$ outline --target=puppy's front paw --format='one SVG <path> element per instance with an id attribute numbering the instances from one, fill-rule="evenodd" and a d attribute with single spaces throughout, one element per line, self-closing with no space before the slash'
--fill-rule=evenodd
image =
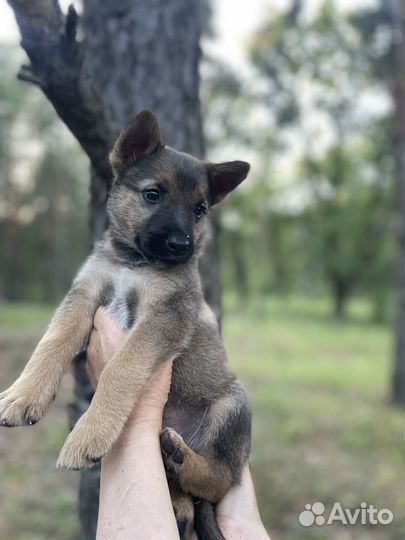
<path id="1" fill-rule="evenodd" d="M 78 470 L 92 467 L 97 460 L 96 457 L 91 457 L 90 450 L 87 445 L 74 436 L 69 435 L 60 453 L 57 463 L 57 468 L 65 469 Z"/>
<path id="2" fill-rule="evenodd" d="M 165 428 L 160 434 L 160 441 L 164 465 L 167 471 L 168 472 L 174 475 L 179 475 L 183 464 L 184 463 L 185 453 L 187 446 L 181 436 L 172 428 Z"/>
<path id="3" fill-rule="evenodd" d="M 19 387 L 14 385 L 0 395 L 0 426 L 11 427 L 30 425 L 34 424 L 43 417 L 47 410 L 52 399 L 47 399 L 38 389 L 30 388 L 19 389 Z"/>
<path id="4" fill-rule="evenodd" d="M 95 429 L 91 424 L 84 422 L 85 416 L 83 416 L 68 437 L 60 453 L 57 463 L 57 468 L 78 470 L 93 467 L 108 451 L 112 444 L 105 436 L 103 437 L 101 432 Z"/>

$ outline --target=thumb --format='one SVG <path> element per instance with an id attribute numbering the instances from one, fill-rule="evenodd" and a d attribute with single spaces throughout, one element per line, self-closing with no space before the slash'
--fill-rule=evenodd
<path id="1" fill-rule="evenodd" d="M 131 417 L 131 421 L 146 423 L 154 425 L 159 429 L 161 428 L 163 411 L 167 401 L 170 390 L 173 360 L 165 362 L 151 377 L 134 410 Z"/>

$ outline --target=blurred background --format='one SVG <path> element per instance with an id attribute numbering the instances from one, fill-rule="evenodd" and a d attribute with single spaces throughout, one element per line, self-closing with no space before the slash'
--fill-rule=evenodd
<path id="1" fill-rule="evenodd" d="M 220 313 L 219 278 L 222 284 L 222 329 L 231 363 L 249 391 L 254 411 L 252 466 L 262 519 L 274 539 L 398 539 L 404 536 L 403 447 L 402 443 L 405 372 L 405 321 L 398 313 L 405 302 L 404 160 L 405 114 L 403 17 L 400 0 L 269 0 L 192 2 L 185 8 L 184 0 L 115 3 L 87 0 L 74 4 L 84 23 L 79 25 L 77 40 L 92 49 L 95 79 L 119 126 L 127 121 L 131 107 L 114 107 L 120 96 L 106 77 L 116 77 L 124 94 L 126 77 L 135 79 L 128 94 L 145 84 L 136 65 L 150 60 L 154 102 L 133 102 L 136 110 L 149 106 L 162 118 L 167 144 L 190 151 L 202 154 L 212 160 L 243 159 L 252 162 L 250 179 L 229 197 L 214 222 L 219 250 L 220 270 L 210 260 L 211 278 L 204 269 L 208 295 Z M 23 13 L 28 2 L 13 0 L 0 5 L 0 388 L 6 388 L 20 372 L 102 226 L 103 194 L 93 176 L 89 191 L 89 160 L 77 141 L 50 104 L 55 97 L 43 81 L 48 56 L 29 53 L 32 66 L 16 75 L 27 61 L 13 11 Z M 73 375 L 68 376 L 46 420 L 29 429 L 0 430 L 0 539 L 71 539 L 87 537 L 80 525 L 77 508 L 79 473 L 55 471 L 54 464 L 68 429 L 67 403 L 75 404 Z M 329 510 L 335 501 L 348 508 L 358 508 L 362 502 L 393 511 L 394 519 L 390 525 L 340 525 L 301 527 L 297 517 L 306 504 L 321 501 Z M 180 121 L 163 107 L 172 83 L 163 74 L 179 64 L 186 70 L 189 52 L 194 50 L 189 73 L 175 73 L 174 85 L 193 93 L 189 114 L 179 107 Z M 131 34 L 134 23 L 139 47 L 148 47 L 152 56 L 155 42 L 170 38 L 169 59 L 144 60 Z M 119 73 L 120 57 L 132 57 L 133 73 Z M 97 65 L 94 51 L 110 51 Z M 196 120 L 194 130 L 182 128 L 192 116 Z M 102 39 L 96 39 L 102 23 L 107 30 Z M 195 27 L 180 18 L 193 17 Z M 201 105 L 203 140 L 201 130 L 198 94 Z M 66 14 L 68 2 L 60 2 Z M 215 292 L 209 290 L 215 277 Z"/>

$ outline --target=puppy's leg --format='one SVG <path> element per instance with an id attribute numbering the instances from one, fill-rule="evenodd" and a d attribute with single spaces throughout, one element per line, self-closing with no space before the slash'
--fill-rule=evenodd
<path id="1" fill-rule="evenodd" d="M 211 406 L 208 420 L 204 428 L 204 443 L 198 452 L 194 452 L 177 432 L 171 428 L 165 428 L 161 433 L 161 446 L 166 469 L 179 483 L 181 487 L 185 492 L 213 503 L 219 502 L 234 482 L 239 480 L 240 472 L 249 455 L 250 445 L 251 412 L 244 392 L 238 383 L 234 383 L 231 393 L 227 396 L 219 400 Z"/>
<path id="2" fill-rule="evenodd" d="M 161 434 L 161 445 L 165 466 L 168 474 L 176 478 L 184 491 L 196 497 L 202 498 L 210 502 L 215 503 L 219 501 L 223 497 L 230 487 L 233 481 L 231 473 L 228 467 L 217 460 L 214 455 L 205 452 L 196 453 L 187 445 L 179 434 L 171 428 L 165 428 Z"/>
<path id="3" fill-rule="evenodd" d="M 56 312 L 47 331 L 35 350 L 30 360 L 19 377 L 8 390 L 0 394 L 0 425 L 9 427 L 34 424 L 45 414 L 59 387 L 61 379 L 68 367 L 75 353 L 78 352 L 84 340 L 91 330 L 94 313 L 97 307 L 96 301 L 89 298 L 85 289 L 76 284 L 70 291 Z"/>
<path id="4" fill-rule="evenodd" d="M 175 347 L 171 343 L 176 321 L 156 318 L 143 320 L 133 327 L 121 348 L 104 369 L 98 382 L 98 386 L 89 409 L 79 420 L 67 439 L 63 447 L 58 460 L 57 466 L 61 468 L 78 469 L 91 466 L 99 459 L 107 453 L 120 434 L 135 404 L 151 375 L 162 362 L 176 356 L 181 350 L 183 344 L 180 339 Z"/>
<path id="5" fill-rule="evenodd" d="M 181 540 L 188 540 L 191 536 L 193 530 L 194 518 L 194 505 L 190 496 L 184 493 L 176 481 L 169 481 L 169 486 L 171 498 L 175 515 L 180 537 Z"/>

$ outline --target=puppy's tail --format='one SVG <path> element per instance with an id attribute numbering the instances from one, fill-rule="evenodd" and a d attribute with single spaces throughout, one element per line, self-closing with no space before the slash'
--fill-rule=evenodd
<path id="1" fill-rule="evenodd" d="M 216 520 L 214 509 L 214 505 L 202 499 L 194 499 L 194 505 L 195 511 L 194 524 L 195 530 L 199 540 L 225 540 L 225 539 L 220 530 Z"/>

